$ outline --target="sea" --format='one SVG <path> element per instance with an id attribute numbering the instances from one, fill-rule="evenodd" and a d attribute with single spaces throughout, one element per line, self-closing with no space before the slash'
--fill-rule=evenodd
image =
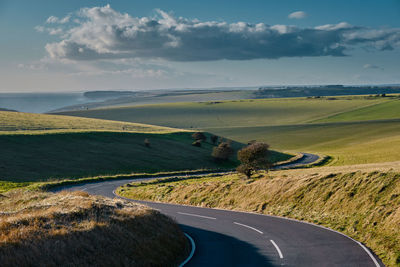
<path id="1" fill-rule="evenodd" d="M 87 98 L 80 92 L 74 92 L 72 93 L 0 93 L 0 108 L 3 108 L 22 112 L 37 113 L 44 113 L 52 111 L 63 107 L 93 102 L 95 100 Z"/>

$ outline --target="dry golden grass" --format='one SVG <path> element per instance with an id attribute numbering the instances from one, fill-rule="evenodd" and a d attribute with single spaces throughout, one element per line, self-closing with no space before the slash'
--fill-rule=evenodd
<path id="1" fill-rule="evenodd" d="M 400 266 L 400 162 L 359 165 L 340 167 L 328 167 L 305 169 L 278 171 L 258 175 L 261 177 L 245 180 L 235 175 L 166 182 L 135 184 L 131 187 L 122 187 L 118 189 L 118 194 L 132 198 L 176 203 L 256 212 L 290 217 L 323 225 L 342 232 L 366 244 L 382 259 L 387 266 Z"/>
<path id="2" fill-rule="evenodd" d="M 29 192 L 15 190 L 0 196 L 0 260 L 1 266 L 173 266 L 180 262 L 187 253 L 188 248 L 186 240 L 176 223 L 167 217 L 145 206 L 120 200 L 114 200 L 101 197 L 91 196 L 84 192 L 77 192 L 71 193 L 63 192 L 58 194 L 39 192 Z"/>
<path id="3" fill-rule="evenodd" d="M 75 132 L 100 131 L 126 132 L 143 133 L 166 133 L 181 132 L 186 130 L 177 129 L 166 127 L 138 123 L 104 120 L 55 115 L 26 113 L 18 112 L 10 112 L 0 111 L 0 134 L 39 134 L 52 133 Z"/>

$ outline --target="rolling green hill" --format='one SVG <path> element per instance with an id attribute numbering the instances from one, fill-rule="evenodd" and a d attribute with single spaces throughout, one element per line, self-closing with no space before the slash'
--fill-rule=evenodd
<path id="1" fill-rule="evenodd" d="M 279 126 L 245 127 L 228 127 L 204 129 L 233 139 L 242 142 L 253 139 L 270 143 L 273 149 L 292 151 L 312 152 L 325 154 L 333 157 L 333 160 L 328 164 L 335 165 L 344 165 L 364 163 L 395 161 L 400 160 L 400 120 L 383 120 L 379 121 L 352 122 L 340 123 L 330 123 L 306 124 Z"/>
<path id="2" fill-rule="evenodd" d="M 338 114 L 321 119 L 314 121 L 317 122 L 332 122 L 355 121 L 375 120 L 388 119 L 393 119 L 400 118 L 400 99 L 396 99 L 391 101 L 387 101 L 370 106 L 364 107 L 351 111 Z"/>
<path id="3" fill-rule="evenodd" d="M 37 114 L 17 112 L 10 112 L 0 111 L 0 134 L 14 134 L 21 133 L 23 134 L 59 132 L 71 132 L 94 131 L 119 131 L 141 133 L 164 133 L 181 132 L 185 130 L 145 124 L 135 123 L 128 123 L 117 121 L 112 121 L 65 116 L 61 116 L 42 114 Z"/>
<path id="4" fill-rule="evenodd" d="M 63 113 L 69 115 L 96 118 L 112 119 L 124 121 L 130 121 L 145 122 L 159 125 L 189 129 L 195 128 L 214 133 L 242 142 L 257 140 L 269 143 L 273 149 L 322 153 L 335 157 L 331 164 L 340 165 L 400 160 L 398 152 L 400 136 L 400 101 L 397 95 L 389 97 L 353 96 L 313 98 L 269 99 L 195 103 L 179 103 L 103 109 Z"/>
<path id="5" fill-rule="evenodd" d="M 58 113 L 62 114 L 83 117 L 133 122 L 146 123 L 171 127 L 182 128 L 206 128 L 217 127 L 281 125 L 302 123 L 319 119 L 336 114 L 380 103 L 387 100 L 380 98 L 348 97 L 344 97 L 333 100 L 328 100 L 332 98 L 308 99 L 304 98 L 294 99 L 272 99 L 250 100 L 224 101 L 196 103 L 180 103 L 136 106 L 116 108 L 109 108 L 70 112 Z"/>
<path id="6" fill-rule="evenodd" d="M 213 145 L 209 142 L 203 142 L 201 147 L 192 146 L 192 132 L 183 130 L 151 125 L 53 115 L 35 114 L 12 112 L 0 112 L 0 186 L 3 190 L 26 185 L 27 182 L 46 181 L 58 179 L 77 178 L 93 176 L 143 172 L 152 173 L 163 171 L 171 171 L 201 169 L 220 169 L 233 168 L 238 164 L 235 159 L 225 163 L 216 163 L 211 156 Z M 274 161 L 287 160 L 291 155 L 273 152 Z M 238 149 L 243 145 L 233 141 L 233 149 Z M 144 139 L 149 139 L 150 147 L 145 147 Z"/>

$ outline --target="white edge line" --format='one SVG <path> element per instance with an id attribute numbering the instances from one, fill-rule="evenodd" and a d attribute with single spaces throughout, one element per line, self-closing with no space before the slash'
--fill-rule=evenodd
<path id="1" fill-rule="evenodd" d="M 195 252 L 196 248 L 195 242 L 194 242 L 193 238 L 186 233 L 183 234 L 189 239 L 189 240 L 191 244 L 191 251 L 189 255 L 179 266 L 180 267 L 182 267 L 188 263 L 192 258 Z"/>
<path id="2" fill-rule="evenodd" d="M 188 213 L 182 212 L 177 212 L 178 214 L 190 216 L 203 218 L 215 220 L 217 219 L 215 217 L 211 217 L 200 215 Z"/>
<path id="3" fill-rule="evenodd" d="M 273 244 L 273 245 L 277 251 L 279 255 L 280 258 L 283 259 L 283 255 L 280 249 L 276 243 L 272 240 L 269 241 Z"/>
<path id="4" fill-rule="evenodd" d="M 312 226 L 321 228 L 341 235 L 351 240 L 359 245 L 368 255 L 371 259 L 375 265 L 377 267 L 381 267 L 374 255 L 370 252 L 371 251 L 360 242 L 345 234 L 335 230 L 319 225 L 305 221 L 301 221 L 296 219 L 281 216 L 264 214 L 256 213 L 257 212 L 241 211 L 233 210 L 218 208 L 208 208 L 190 205 L 180 204 L 168 203 L 156 201 L 149 201 L 147 202 L 152 202 L 165 204 L 179 206 L 183 206 L 194 207 L 204 209 L 211 209 L 230 212 L 241 213 L 251 214 L 260 216 L 264 216 L 272 218 L 282 219 L 299 223 L 307 224 Z M 123 198 L 125 197 L 122 197 L 117 195 L 114 189 L 113 194 L 118 197 Z M 134 201 L 133 199 L 124 198 L 129 200 Z"/>
<path id="5" fill-rule="evenodd" d="M 380 265 L 372 254 L 369 249 L 364 246 L 361 242 L 357 241 L 354 242 L 356 242 L 364 249 L 373 261 L 377 267 L 380 267 Z"/>
<path id="6" fill-rule="evenodd" d="M 261 234 L 263 234 L 263 232 L 253 227 L 243 224 L 237 222 L 233 222 L 234 224 L 249 228 L 250 229 L 251 229 Z"/>

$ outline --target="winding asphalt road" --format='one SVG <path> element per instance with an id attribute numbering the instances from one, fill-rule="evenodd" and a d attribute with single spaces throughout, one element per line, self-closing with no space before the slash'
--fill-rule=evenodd
<path id="1" fill-rule="evenodd" d="M 135 201 L 149 206 L 173 218 L 180 224 L 182 229 L 192 237 L 196 244 L 196 251 L 193 257 L 187 266 L 313 266 L 351 266 L 370 267 L 384 266 L 378 258 L 360 243 L 340 233 L 318 226 L 284 218 L 257 214 L 179 205 L 139 201 Z M 134 180 L 121 180 L 82 184 L 59 188 L 54 191 L 69 190 L 76 190 L 85 191 L 92 194 L 115 198 L 114 190 L 121 185 L 134 181 L 142 181 L 150 179 L 136 179 Z M 312 162 L 319 157 L 310 153 L 302 159 L 295 163 L 291 167 Z"/>

